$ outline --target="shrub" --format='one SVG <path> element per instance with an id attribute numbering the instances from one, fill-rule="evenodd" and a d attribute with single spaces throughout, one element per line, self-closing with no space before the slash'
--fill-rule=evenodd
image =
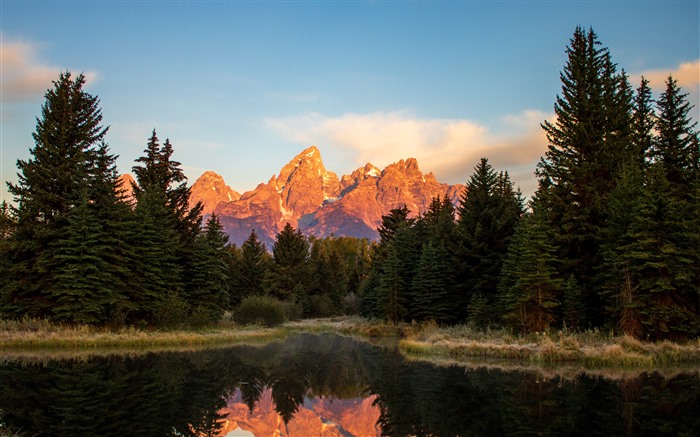
<path id="1" fill-rule="evenodd" d="M 184 325 L 188 317 L 188 304 L 176 293 L 169 293 L 164 299 L 155 306 L 153 314 L 155 325 L 161 328 L 175 329 Z"/>
<path id="2" fill-rule="evenodd" d="M 255 295 L 244 298 L 236 310 L 234 316 L 237 323 L 248 325 L 254 324 L 270 327 L 282 324 L 286 318 L 287 304 L 269 296 L 260 296 Z"/>

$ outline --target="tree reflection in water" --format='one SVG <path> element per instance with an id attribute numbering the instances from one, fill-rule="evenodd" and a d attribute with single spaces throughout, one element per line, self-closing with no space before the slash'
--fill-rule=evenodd
<path id="1" fill-rule="evenodd" d="M 0 436 L 4 427 L 29 435 L 74 436 L 88 435 L 191 436 L 213 436 L 225 434 L 233 425 L 259 432 L 256 436 L 277 430 L 283 435 L 308 435 L 310 425 L 330 435 L 452 436 L 481 435 L 694 435 L 700 427 L 700 380 L 697 372 L 681 373 L 667 379 L 653 372 L 615 380 L 583 373 L 573 378 L 545 377 L 540 372 L 506 371 L 482 368 L 474 369 L 406 361 L 393 347 L 376 347 L 364 342 L 329 334 L 325 335 L 301 335 L 260 347 L 248 346 L 193 352 L 170 352 L 37 361 L 7 358 L 0 365 Z"/>

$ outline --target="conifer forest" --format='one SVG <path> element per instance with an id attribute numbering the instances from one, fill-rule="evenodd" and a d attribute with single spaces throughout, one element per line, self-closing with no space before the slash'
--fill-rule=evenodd
<path id="1" fill-rule="evenodd" d="M 693 106 L 672 75 L 667 78 L 664 91 L 654 97 L 646 79 L 633 84 L 592 29 L 577 27 L 566 48 L 567 60 L 561 71 L 561 90 L 554 100 L 554 119 L 541 122 L 549 144 L 535 171 L 539 188 L 527 202 L 506 172 L 494 168 L 485 156 L 465 178 L 467 187 L 456 206 L 448 198 L 435 197 L 424 214 L 398 207 L 383 217 L 377 242 L 347 237 L 309 238 L 288 224 L 278 235 L 272 248 L 263 246 L 254 230 L 240 247 L 230 244 L 216 215 L 203 217 L 201 204 L 192 205 L 182 164 L 172 159 L 176 144 L 145 131 L 145 148 L 131 170 L 137 182 L 131 187 L 120 186 L 115 154 L 111 154 L 98 97 L 84 91 L 85 76 L 62 72 L 45 95 L 28 160 L 17 160 L 18 182 L 6 184 L 15 201 L 0 208 L 0 318 L 45 318 L 58 323 L 148 327 L 202 326 L 244 307 L 280 312 L 282 318 L 358 314 L 395 323 L 432 320 L 440 324 L 469 324 L 479 327 L 505 327 L 517 332 L 539 332 L 551 329 L 581 330 L 599 328 L 647 340 L 685 340 L 700 336 L 700 152 L 698 130 L 690 112 Z"/>

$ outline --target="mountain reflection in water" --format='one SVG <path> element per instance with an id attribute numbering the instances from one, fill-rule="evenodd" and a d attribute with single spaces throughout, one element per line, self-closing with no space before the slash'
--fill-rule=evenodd
<path id="1" fill-rule="evenodd" d="M 583 373 L 567 378 L 534 370 L 506 371 L 493 368 L 468 368 L 456 365 L 441 365 L 405 360 L 395 347 L 380 347 L 332 334 L 304 335 L 262 346 L 242 346 L 193 352 L 173 352 L 81 357 L 64 359 L 7 357 L 0 360 L 0 436 L 6 430 L 29 436 L 223 436 L 228 435 L 285 436 L 364 436 L 601 435 L 698 435 L 700 424 L 700 379 L 696 370 L 667 376 L 649 372 L 614 379 Z"/>

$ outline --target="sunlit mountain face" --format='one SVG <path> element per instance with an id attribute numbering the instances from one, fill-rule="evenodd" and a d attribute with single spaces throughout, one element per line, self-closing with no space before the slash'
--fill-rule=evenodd
<path id="1" fill-rule="evenodd" d="M 228 406 L 220 411 L 223 417 L 223 426 L 220 432 L 220 436 L 312 436 L 377 436 L 382 434 L 377 426 L 381 412 L 376 405 L 376 396 L 372 395 L 363 398 L 343 399 L 328 397 L 306 397 L 287 423 L 277 410 L 272 395 L 272 388 L 266 388 L 252 409 L 244 402 L 242 392 L 238 391 L 228 401 Z"/>
<path id="2" fill-rule="evenodd" d="M 202 202 L 204 214 L 216 214 L 229 237 L 231 242 L 239 246 L 246 240 L 254 229 L 262 242 L 270 249 L 278 233 L 289 223 L 306 235 L 320 237 L 334 236 L 338 237 L 347 236 L 374 240 L 378 238 L 377 228 L 381 222 L 381 217 L 392 209 L 406 206 L 414 215 L 425 212 L 434 197 L 447 197 L 456 205 L 464 189 L 463 184 L 451 185 L 438 182 L 432 173 L 424 174 L 420 169 L 417 160 L 412 158 L 398 161 L 382 170 L 369 163 L 347 175 L 340 177 L 325 168 L 319 150 L 313 145 L 297 155 L 266 183 L 261 183 L 253 190 L 240 195 L 228 186 L 220 176 L 212 172 L 205 172 L 192 186 L 191 204 Z"/>

